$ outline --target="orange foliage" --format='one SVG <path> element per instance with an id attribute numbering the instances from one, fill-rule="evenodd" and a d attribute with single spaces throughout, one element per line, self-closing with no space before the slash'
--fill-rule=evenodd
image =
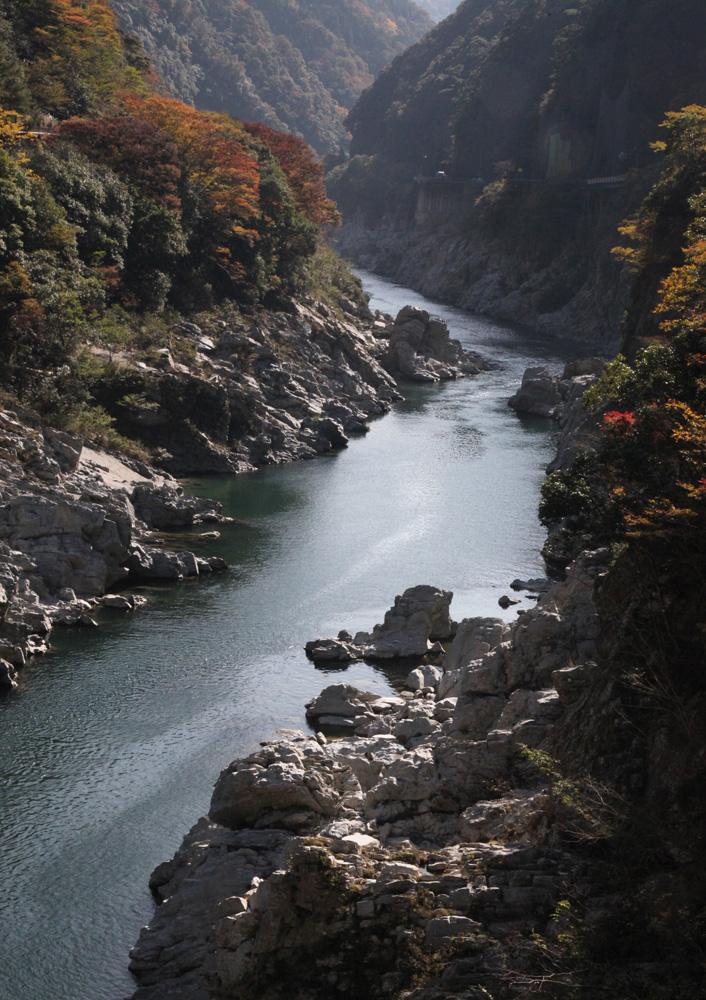
<path id="1" fill-rule="evenodd" d="M 252 136 L 265 143 L 269 148 L 286 177 L 298 209 L 316 224 L 328 226 L 340 225 L 340 216 L 333 201 L 326 197 L 323 175 L 323 168 L 312 149 L 302 140 L 289 134 L 285 134 L 259 123 L 243 123 L 244 129 Z"/>
<path id="2" fill-rule="evenodd" d="M 170 136 L 188 169 L 191 182 L 205 194 L 214 213 L 219 217 L 251 223 L 258 213 L 259 168 L 256 161 L 249 153 L 246 133 L 241 124 L 224 115 L 199 111 L 173 98 L 154 96 L 143 98 L 128 94 L 125 98 L 126 109 L 135 116 L 151 123 Z"/>
<path id="3" fill-rule="evenodd" d="M 77 109 L 86 110 L 94 106 L 112 103 L 116 87 L 138 91 L 144 88 L 140 76 L 125 64 L 122 40 L 116 16 L 106 0 L 47 0 L 45 22 L 34 29 L 32 37 L 37 56 L 27 67 L 28 80 L 32 91 L 39 104 L 60 116 Z"/>

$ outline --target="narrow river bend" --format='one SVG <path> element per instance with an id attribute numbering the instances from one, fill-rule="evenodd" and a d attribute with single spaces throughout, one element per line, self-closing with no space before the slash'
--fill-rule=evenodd
<path id="1" fill-rule="evenodd" d="M 542 532 L 536 516 L 538 488 L 553 446 L 548 421 L 520 421 L 505 405 L 528 364 L 545 363 L 558 372 L 567 345 L 545 345 L 521 333 L 443 306 L 370 275 L 362 275 L 373 306 L 395 314 L 405 303 L 422 305 L 448 321 L 454 336 L 500 364 L 497 370 L 440 387 L 408 387 L 405 400 L 340 454 L 233 478 L 193 481 L 190 489 L 219 498 L 237 522 L 223 528 L 221 540 L 207 544 L 188 536 L 182 545 L 224 555 L 234 570 L 216 579 L 145 591 L 151 604 L 130 619 L 103 618 L 101 630 L 57 635 L 57 653 L 25 669 L 20 692 L 0 702 L 0 996 L 5 1000 L 120 1000 L 133 992 L 127 953 L 153 909 L 146 882 L 153 867 L 173 853 L 187 829 L 206 809 L 218 770 L 282 726 L 304 728 L 303 703 L 332 680 L 306 660 L 302 647 L 307 638 L 373 626 L 402 589 L 422 582 L 454 590 L 453 616 L 502 615 L 496 601 L 514 577 L 541 574 Z M 344 676 L 353 683 L 384 692 L 394 677 L 368 665 L 353 665 Z"/>

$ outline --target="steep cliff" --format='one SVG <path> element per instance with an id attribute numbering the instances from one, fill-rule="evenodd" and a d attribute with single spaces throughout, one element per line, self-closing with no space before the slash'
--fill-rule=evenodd
<path id="1" fill-rule="evenodd" d="M 658 174 L 658 161 L 650 147 L 665 112 L 706 98 L 706 87 L 701 70 L 706 36 L 706 12 L 696 0 L 593 0 L 565 10 L 543 0 L 489 4 L 468 0 L 451 17 L 395 61 L 360 99 L 349 117 L 352 134 L 351 159 L 330 173 L 327 187 L 345 215 L 340 245 L 351 258 L 416 285 L 469 308 L 533 325 L 552 333 L 571 332 L 577 322 L 584 337 L 604 346 L 616 346 L 615 329 L 627 301 L 609 254 L 618 222 L 635 210 Z M 439 258 L 445 259 L 449 276 L 438 267 Z M 380 232 L 382 247 L 372 247 Z"/>

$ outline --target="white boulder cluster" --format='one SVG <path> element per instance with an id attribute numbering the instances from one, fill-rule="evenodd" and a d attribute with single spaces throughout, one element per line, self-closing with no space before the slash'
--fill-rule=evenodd
<path id="1" fill-rule="evenodd" d="M 209 818 L 198 823 L 172 861 L 158 868 L 151 885 L 163 903 L 133 950 L 131 967 L 141 984 L 135 1000 L 200 999 L 213 994 L 270 1000 L 286 981 L 293 996 L 383 997 L 409 986 L 411 956 L 433 956 L 450 941 L 458 955 L 472 955 L 474 971 L 493 968 L 492 941 L 546 930 L 555 902 L 577 864 L 547 841 L 547 780 L 533 764 L 526 748 L 543 748 L 565 711 L 579 709 L 592 671 L 598 621 L 591 593 L 607 557 L 603 552 L 585 553 L 571 568 L 565 581 L 550 588 L 536 607 L 509 625 L 499 619 L 471 618 L 453 628 L 448 612 L 451 594 L 429 587 L 406 590 L 369 639 L 407 649 L 401 638 L 403 610 L 420 651 L 419 603 L 424 598 L 426 652 L 436 631 L 447 634 L 440 666 L 424 663 L 410 672 L 405 689 L 395 696 L 378 696 L 344 683 L 329 686 L 306 707 L 314 727 L 334 726 L 344 737 L 288 731 L 224 770 L 215 785 Z"/>
<path id="2" fill-rule="evenodd" d="M 340 632 L 337 639 L 321 638 L 308 642 L 305 647 L 306 652 L 314 661 L 367 659 L 380 660 L 422 656 L 431 653 L 443 653 L 442 640 L 448 640 L 453 636 L 456 626 L 450 617 L 449 611 L 452 595 L 450 591 L 441 590 L 432 586 L 420 585 L 406 590 L 402 595 L 398 595 L 392 608 L 386 613 L 383 623 L 375 625 L 372 633 L 360 631 L 353 637 L 346 631 Z"/>
<path id="3" fill-rule="evenodd" d="M 0 689 L 11 690 L 17 688 L 17 670 L 25 665 L 27 657 L 46 652 L 53 626 L 96 626 L 92 614 L 100 607 L 126 613 L 144 604 L 142 596 L 107 594 L 108 588 L 149 580 L 179 580 L 225 569 L 227 564 L 219 557 L 200 558 L 190 551 L 174 552 L 156 544 L 150 532 L 224 520 L 218 503 L 184 495 L 177 483 L 140 463 L 126 464 L 112 455 L 85 449 L 81 437 L 42 426 L 33 412 L 0 410 Z"/>

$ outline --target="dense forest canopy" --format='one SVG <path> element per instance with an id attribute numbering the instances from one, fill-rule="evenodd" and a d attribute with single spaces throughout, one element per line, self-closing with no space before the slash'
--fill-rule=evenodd
<path id="1" fill-rule="evenodd" d="M 3 388 L 58 420 L 64 410 L 91 407 L 93 389 L 102 377 L 98 355 L 84 345 L 169 344 L 181 351 L 171 331 L 178 316 L 228 301 L 252 308 L 264 303 L 278 305 L 310 285 L 310 269 L 319 247 L 320 226 L 337 224 L 338 214 L 324 192 L 322 166 L 304 141 L 262 125 L 245 125 L 223 113 L 201 111 L 161 93 L 159 82 L 138 43 L 124 35 L 110 6 L 100 0 L 1 0 L 0 15 L 0 381 Z"/>
<path id="2" fill-rule="evenodd" d="M 146 4 L 135 0 L 114 0 L 113 5 L 125 30 L 138 36 L 171 94 L 202 109 L 225 112 L 300 135 L 321 154 L 339 152 L 346 144 L 345 114 L 362 90 L 370 85 L 378 72 L 431 27 L 430 17 L 411 0 L 377 0 L 371 3 L 354 0 L 298 0 L 292 3 L 281 0 L 259 0 L 251 5 L 240 0 L 154 0 Z"/>

